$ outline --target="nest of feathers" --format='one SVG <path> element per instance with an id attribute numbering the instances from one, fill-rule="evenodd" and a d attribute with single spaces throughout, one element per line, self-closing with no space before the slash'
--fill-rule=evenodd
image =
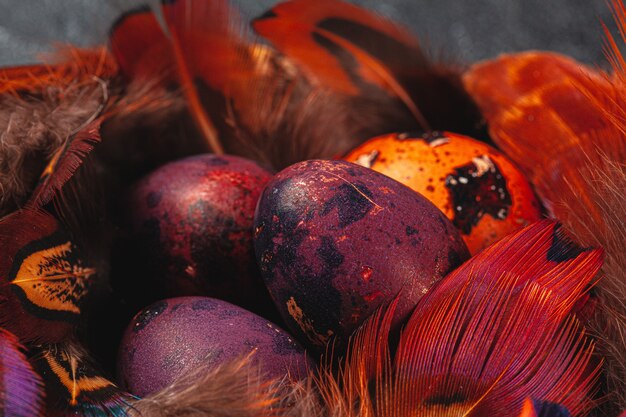
<path id="1" fill-rule="evenodd" d="M 549 416 L 617 415 L 626 409 L 626 113 L 626 65 L 619 49 L 621 41 L 606 33 L 611 73 L 595 71 L 565 56 L 543 52 L 516 53 L 469 65 L 432 60 L 412 35 L 398 25 L 355 6 L 336 0 L 317 2 L 293 0 L 281 4 L 253 22 L 253 29 L 273 46 L 250 37 L 233 9 L 224 1 L 178 0 L 126 13 L 113 25 L 108 46 L 86 50 L 67 46 L 50 63 L 0 70 L 0 339 L 1 361 L 0 409 L 8 416 L 345 416 L 464 415 Z M 198 154 L 237 155 L 276 172 L 302 160 L 335 160 L 371 138 L 395 132 L 458 132 L 497 147 L 523 171 L 544 207 L 544 219 L 505 236 L 441 278 L 416 302 L 398 332 L 395 313 L 404 307 L 398 293 L 377 305 L 347 340 L 311 348 L 304 339 L 310 358 L 304 374 L 270 378 L 251 353 L 218 364 L 204 359 L 157 390 L 142 396 L 126 389 L 129 382 L 114 378 L 118 348 L 124 329 L 134 315 L 164 294 L 152 294 L 145 281 L 130 282 L 147 267 L 124 254 L 131 234 L 127 213 L 129 188 L 162 165 Z M 626 7 L 618 0 L 611 3 L 619 28 L 626 32 Z M 266 317 L 284 327 L 290 326 L 271 307 Z M 205 296 L 213 294 L 193 291 L 175 295 Z M 288 314 L 303 313 L 293 302 Z M 134 299 L 119 288 L 133 287 Z M 313 326 L 300 316 L 299 327 Z"/>

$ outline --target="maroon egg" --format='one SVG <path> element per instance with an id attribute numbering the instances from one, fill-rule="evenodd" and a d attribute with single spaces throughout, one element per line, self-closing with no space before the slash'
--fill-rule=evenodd
<path id="1" fill-rule="evenodd" d="M 166 387 L 178 377 L 204 363 L 211 367 L 244 357 L 254 351 L 252 359 L 269 378 L 282 378 L 289 374 L 294 378 L 304 377 L 309 365 L 304 351 L 290 335 L 274 324 L 246 310 L 221 300 L 205 297 L 179 297 L 156 302 L 136 315 L 127 328 L 121 343 L 118 359 L 118 377 L 122 384 L 132 393 L 141 397 Z"/>
<path id="2" fill-rule="evenodd" d="M 206 295 L 227 300 L 257 312 L 263 312 L 264 303 L 271 303 L 261 279 L 254 257 L 252 241 L 252 229 L 254 210 L 261 192 L 273 174 L 252 161 L 237 157 L 208 154 L 188 158 L 164 165 L 141 180 L 132 188 L 129 206 L 132 232 L 131 245 L 125 251 L 131 258 L 127 263 L 135 271 L 132 279 L 141 282 L 136 292 L 140 298 L 151 291 L 153 298 L 142 300 L 145 304 L 163 298 L 188 295 Z"/>
<path id="3" fill-rule="evenodd" d="M 399 294 L 400 299 L 395 322 L 396 328 L 433 284 L 469 257 L 468 251 L 458 231 L 442 212 L 421 195 L 388 177 L 363 167 L 348 162 L 313 160 L 295 164 L 277 174 L 267 186 L 260 199 L 255 216 L 255 251 L 263 276 L 274 301 L 292 333 L 312 348 L 321 348 L 333 335 L 340 346 L 357 326 L 379 306 L 390 301 Z"/>

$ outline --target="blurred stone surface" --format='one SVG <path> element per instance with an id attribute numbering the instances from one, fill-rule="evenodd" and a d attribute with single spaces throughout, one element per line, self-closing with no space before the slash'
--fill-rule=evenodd
<path id="1" fill-rule="evenodd" d="M 379 12 L 406 25 L 430 46 L 432 52 L 466 62 L 492 57 L 504 52 L 531 49 L 546 49 L 562 52 L 585 62 L 604 65 L 602 47 L 603 37 L 600 21 L 606 21 L 613 28 L 611 13 L 605 0 L 361 0 L 355 2 Z M 84 46 L 105 42 L 109 26 L 120 14 L 145 2 L 140 0 L 0 0 L 0 65 L 16 65 L 35 61 L 37 54 L 50 50 L 52 42 L 69 42 Z M 270 0 L 233 0 L 248 18 L 258 16 L 275 2 Z"/>

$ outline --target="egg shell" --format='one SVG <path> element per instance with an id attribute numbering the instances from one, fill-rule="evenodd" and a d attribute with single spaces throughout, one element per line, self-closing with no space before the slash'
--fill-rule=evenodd
<path id="1" fill-rule="evenodd" d="M 310 364 L 301 346 L 286 332 L 274 324 L 246 310 L 221 300 L 205 297 L 177 297 L 156 302 L 138 313 L 127 327 L 120 346 L 118 358 L 118 378 L 131 393 L 142 397 L 166 387 L 178 377 L 204 363 L 211 367 L 242 358 L 253 352 L 252 361 L 259 365 L 268 378 L 283 378 L 288 375 L 295 378 L 304 377 Z"/>
<path id="2" fill-rule="evenodd" d="M 528 181 L 519 169 L 501 153 L 492 147 L 469 137 L 449 132 L 431 132 L 426 134 L 418 133 L 405 133 L 385 135 L 369 140 L 346 155 L 344 159 L 372 169 L 393 178 L 425 196 L 439 208 L 455 225 L 462 233 L 470 252 L 474 254 L 505 236 L 535 221 L 540 220 L 542 216 L 539 203 Z"/>
<path id="3" fill-rule="evenodd" d="M 161 298 L 190 295 L 205 295 L 227 300 L 262 314 L 268 305 L 273 307 L 262 281 L 255 261 L 252 240 L 252 229 L 254 212 L 260 193 L 273 174 L 252 161 L 234 156 L 206 154 L 187 158 L 164 165 L 141 180 L 132 188 L 129 201 L 132 244 L 125 250 L 131 257 L 129 264 L 136 269 L 134 276 L 125 281 L 141 281 L 134 294 L 140 299 L 149 292 L 153 294 L 151 299 L 142 299 L 141 307 Z"/>
<path id="4" fill-rule="evenodd" d="M 342 345 L 353 330 L 379 306 L 390 301 L 399 295 L 400 299 L 395 321 L 396 328 L 433 284 L 470 256 L 459 233 L 447 218 L 427 199 L 389 177 L 349 162 L 313 160 L 295 164 L 278 173 L 267 186 L 260 199 L 255 216 L 255 252 L 265 281 L 270 293 L 289 329 L 310 348 L 320 350 L 334 336 L 338 347 Z"/>

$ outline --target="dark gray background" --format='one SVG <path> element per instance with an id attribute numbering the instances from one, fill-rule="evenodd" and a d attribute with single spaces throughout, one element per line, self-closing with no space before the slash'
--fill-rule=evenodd
<path id="1" fill-rule="evenodd" d="M 531 49 L 547 49 L 561 52 L 588 63 L 604 65 L 602 46 L 603 39 L 600 21 L 604 20 L 613 27 L 611 13 L 605 0 L 391 0 L 382 1 L 362 0 L 357 2 L 403 23 L 431 45 L 431 49 L 468 62 L 495 56 L 501 52 Z M 85 46 L 105 42 L 109 25 L 123 11 L 141 4 L 146 0 L 0 0 L 0 66 L 32 62 L 38 53 L 48 50 L 53 41 L 70 42 Z M 269 0 L 240 0 L 233 2 L 241 7 L 245 16 L 252 17 L 259 15 L 276 2 Z"/>

